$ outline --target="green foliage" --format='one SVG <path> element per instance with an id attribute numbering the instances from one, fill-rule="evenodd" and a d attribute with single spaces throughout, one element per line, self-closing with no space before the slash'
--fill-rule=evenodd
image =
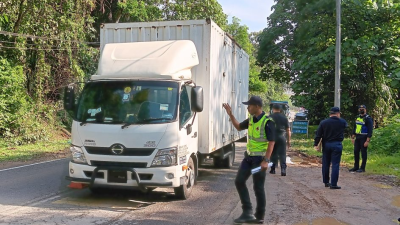
<path id="1" fill-rule="evenodd" d="M 400 154 L 400 114 L 395 115 L 397 116 L 391 117 L 388 121 L 387 119 L 386 124 L 384 127 L 380 128 L 374 130 L 373 136 L 371 142 L 371 148 L 374 152 L 382 154 L 389 156 L 395 154 Z"/>
<path id="2" fill-rule="evenodd" d="M 93 17 L 97 18 L 94 25 L 95 29 L 99 29 L 101 23 L 128 22 L 158 21 L 167 20 L 187 20 L 211 18 L 215 22 L 223 29 L 227 26 L 227 15 L 223 13 L 223 9 L 217 0 L 207 0 L 203 1 L 195 0 L 177 0 L 173 1 L 155 0 L 103 0 L 96 3 L 96 8 L 92 13 Z"/>
<path id="3" fill-rule="evenodd" d="M 98 51 L 87 46 L 85 41 L 94 37 L 94 31 L 91 24 L 95 21 L 90 17 L 90 11 L 94 6 L 94 2 L 90 0 L 63 0 L 49 1 L 41 0 L 35 1 L 19 0 L 3 2 L 0 11 L 0 26 L 2 31 L 14 33 L 12 37 L 1 33 L 0 59 L 1 73 L 0 84 L 5 87 L 0 92 L 0 136 L 6 139 L 9 143 L 16 144 L 30 143 L 40 140 L 47 140 L 58 128 L 59 123 L 56 116 L 57 111 L 61 109 L 59 102 L 63 86 L 73 81 L 82 80 L 89 75 L 93 74 L 96 68 Z"/>
<path id="4" fill-rule="evenodd" d="M 0 133 L 6 136 L 10 136 L 17 127 L 16 121 L 27 105 L 27 97 L 25 93 L 25 79 L 22 66 L 14 65 L 7 60 L 0 56 L 0 86 L 2 87 L 0 90 Z"/>
<path id="5" fill-rule="evenodd" d="M 335 63 L 336 18 L 334 1 L 322 0 L 276 0 L 274 11 L 268 19 L 269 25 L 260 36 L 260 47 L 257 58 L 258 64 L 263 67 L 262 74 L 263 78 L 272 78 L 281 82 L 292 82 L 292 89 L 295 94 L 292 99 L 295 105 L 302 106 L 308 109 L 312 122 L 316 122 L 326 117 L 326 113 L 333 104 L 334 97 L 333 90 L 334 85 Z M 344 0 L 342 4 L 342 35 L 341 91 L 341 107 L 344 118 L 354 118 L 357 112 L 357 105 L 364 104 L 369 108 L 369 112 L 379 123 L 397 107 L 395 101 L 399 96 L 399 90 L 398 81 L 400 52 L 398 48 L 400 40 L 400 4 L 389 1 L 378 3 L 366 0 L 355 1 L 351 0 Z"/>
<path id="6" fill-rule="evenodd" d="M 23 69 L 21 65 L 14 65 L 4 59 L 0 56 L 0 85 L 3 87 L 0 90 L 0 133 L 2 137 L 14 144 L 30 143 L 41 139 L 45 139 L 47 135 L 46 136 L 45 128 L 41 122 L 41 118 L 37 118 L 37 112 L 40 111 L 30 100 L 29 96 L 26 95 L 25 88 L 25 77 L 23 73 Z M 44 110 L 46 113 L 50 110 Z"/>

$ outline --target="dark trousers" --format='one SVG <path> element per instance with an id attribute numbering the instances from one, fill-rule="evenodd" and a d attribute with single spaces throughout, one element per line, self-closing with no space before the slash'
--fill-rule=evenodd
<path id="1" fill-rule="evenodd" d="M 247 181 L 251 174 L 251 169 L 260 166 L 262 160 L 262 156 L 256 156 L 252 157 L 245 154 L 245 157 L 242 162 L 238 171 L 235 181 L 236 188 L 238 192 L 242 205 L 243 212 L 247 213 L 251 213 L 253 208 L 251 202 L 248 189 L 246 185 L 246 181 Z M 266 175 L 266 171 L 260 171 L 260 172 L 253 174 L 253 187 L 255 194 L 257 202 L 256 215 L 261 216 L 265 216 L 266 200 L 264 186 Z"/>
<path id="2" fill-rule="evenodd" d="M 366 142 L 367 138 L 367 136 L 365 135 L 357 135 L 354 144 L 354 161 L 355 159 L 354 168 L 356 169 L 360 169 L 365 170 L 366 166 L 367 158 L 367 147 L 364 147 L 364 143 Z M 360 156 L 360 152 L 361 150 L 362 162 L 361 167 L 359 167 Z"/>
<path id="3" fill-rule="evenodd" d="M 286 140 L 285 136 L 281 135 L 277 135 L 275 142 L 274 148 L 271 157 L 271 161 L 273 164 L 273 168 L 277 167 L 278 163 L 278 158 L 280 163 L 281 168 L 285 168 L 287 167 L 286 162 Z"/>
<path id="4" fill-rule="evenodd" d="M 342 142 L 326 142 L 328 143 L 324 143 L 323 148 L 322 168 L 323 182 L 325 183 L 329 183 L 330 167 L 331 163 L 332 165 L 331 182 L 330 182 L 332 186 L 337 186 L 337 184 L 339 176 L 339 169 L 341 158 L 343 146 L 342 147 Z"/>

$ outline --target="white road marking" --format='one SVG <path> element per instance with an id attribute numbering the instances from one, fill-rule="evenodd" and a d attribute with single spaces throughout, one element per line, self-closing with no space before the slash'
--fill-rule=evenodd
<path id="1" fill-rule="evenodd" d="M 22 168 L 32 166 L 46 163 L 58 161 L 67 159 L 68 158 L 63 158 L 61 159 L 52 160 L 48 161 L 42 162 L 32 164 L 26 165 L 15 167 L 10 168 L 6 169 L 0 170 L 0 172 L 2 172 L 10 170 Z"/>

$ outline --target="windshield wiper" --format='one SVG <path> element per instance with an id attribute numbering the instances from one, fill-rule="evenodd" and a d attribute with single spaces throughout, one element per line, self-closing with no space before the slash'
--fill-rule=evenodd
<path id="1" fill-rule="evenodd" d="M 128 122 L 124 123 L 121 127 L 121 129 L 123 129 L 128 127 L 133 124 L 135 123 L 132 122 Z"/>

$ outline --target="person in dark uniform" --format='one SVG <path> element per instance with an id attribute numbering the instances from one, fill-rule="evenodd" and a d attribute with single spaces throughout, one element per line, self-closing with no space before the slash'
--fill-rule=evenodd
<path id="1" fill-rule="evenodd" d="M 281 170 L 281 176 L 286 176 L 286 167 L 287 169 L 286 160 L 286 141 L 290 148 L 290 138 L 291 136 L 289 122 L 287 118 L 281 113 L 282 107 L 278 104 L 273 104 L 272 108 L 273 112 L 270 117 L 274 120 L 275 124 L 275 131 L 276 133 L 274 149 L 271 158 L 273 164 L 270 171 L 271 174 L 275 174 L 275 168 L 278 164 L 278 157 L 280 162 Z"/>
<path id="2" fill-rule="evenodd" d="M 340 118 L 340 111 L 338 107 L 332 107 L 330 111 L 330 118 L 322 121 L 318 127 L 314 141 L 314 147 L 318 152 L 318 144 L 322 138 L 322 151 L 323 155 L 322 164 L 322 170 L 323 182 L 325 185 L 325 187 L 330 187 L 330 189 L 341 189 L 341 187 L 337 185 L 339 176 L 339 169 L 343 147 L 342 142 L 344 138 L 344 129 L 348 126 L 345 120 Z M 331 163 L 332 165 L 331 181 L 329 184 L 329 172 Z"/>
<path id="3" fill-rule="evenodd" d="M 233 125 L 238 131 L 248 129 L 248 135 L 247 150 L 245 153 L 245 157 L 241 163 L 235 180 L 235 184 L 242 204 L 242 209 L 243 211 L 240 217 L 234 220 L 235 223 L 263 223 L 264 221 L 266 206 L 266 200 L 264 184 L 265 184 L 266 172 L 271 154 L 273 150 L 275 142 L 275 123 L 266 114 L 262 109 L 262 101 L 260 97 L 256 96 L 252 96 L 247 102 L 243 102 L 243 104 L 248 105 L 249 118 L 240 123 L 236 119 L 232 113 L 231 107 L 227 104 L 222 104 L 228 114 Z M 251 169 L 255 168 L 261 166 L 262 170 L 259 172 L 253 174 L 253 186 L 257 201 L 257 206 L 254 216 L 248 189 L 246 183 L 251 174 Z"/>
<path id="4" fill-rule="evenodd" d="M 352 135 L 352 142 L 354 146 L 354 167 L 349 170 L 351 172 L 365 172 L 366 165 L 367 159 L 367 148 L 371 139 L 373 130 L 373 121 L 371 117 L 366 113 L 366 105 L 359 105 L 359 115 L 356 120 Z M 361 168 L 359 165 L 360 152 L 361 150 L 362 161 Z"/>

